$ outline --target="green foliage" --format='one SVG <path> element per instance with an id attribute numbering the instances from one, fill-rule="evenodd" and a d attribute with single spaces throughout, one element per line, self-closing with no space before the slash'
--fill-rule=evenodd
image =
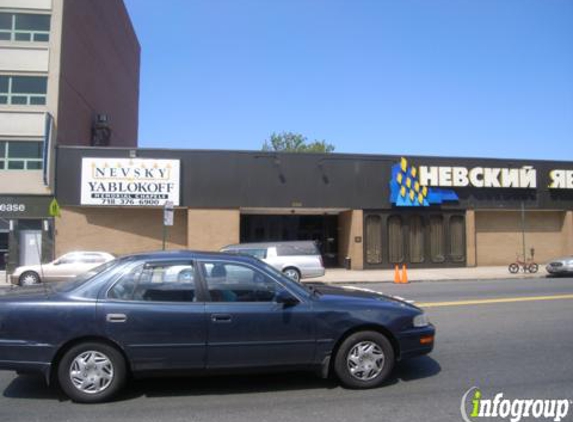
<path id="1" fill-rule="evenodd" d="M 283 132 L 279 134 L 273 132 L 269 139 L 264 142 L 262 149 L 264 151 L 293 152 L 329 153 L 334 151 L 335 146 L 323 140 L 316 140 L 308 144 L 308 139 L 304 136 L 300 134 L 289 132 Z"/>

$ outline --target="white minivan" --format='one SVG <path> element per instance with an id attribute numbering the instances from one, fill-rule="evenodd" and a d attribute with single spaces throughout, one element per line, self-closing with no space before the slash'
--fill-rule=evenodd
<path id="1" fill-rule="evenodd" d="M 262 260 L 296 281 L 308 278 L 320 277 L 325 274 L 325 270 L 321 254 L 316 244 L 312 241 L 282 241 L 280 242 L 245 243 L 229 245 L 221 249 L 221 252 L 247 254 Z"/>

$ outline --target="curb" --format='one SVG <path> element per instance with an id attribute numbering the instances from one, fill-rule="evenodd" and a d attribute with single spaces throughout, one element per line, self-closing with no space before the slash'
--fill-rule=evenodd
<path id="1" fill-rule="evenodd" d="M 540 278 L 551 278 L 546 274 L 521 274 L 512 276 L 503 275 L 487 277 L 461 278 L 456 277 L 448 278 L 409 278 L 409 283 L 432 282 L 441 282 L 450 281 L 454 282 L 477 281 L 490 281 L 497 280 L 501 281 Z M 388 279 L 376 280 L 358 280 L 354 279 L 350 280 L 320 280 L 308 279 L 303 281 L 303 283 L 313 283 L 336 284 L 359 284 L 380 283 L 395 284 L 393 280 Z"/>

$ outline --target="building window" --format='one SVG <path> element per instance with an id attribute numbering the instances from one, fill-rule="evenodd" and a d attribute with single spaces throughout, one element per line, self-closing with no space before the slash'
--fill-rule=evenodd
<path id="1" fill-rule="evenodd" d="M 452 261 L 460 262 L 465 260 L 465 222 L 464 217 L 460 216 L 452 216 L 450 220 L 450 253 Z"/>
<path id="2" fill-rule="evenodd" d="M 414 215 L 409 217 L 409 247 L 410 263 L 423 263 L 425 259 L 424 234 L 425 229 L 423 224 L 422 217 L 418 215 Z"/>
<path id="3" fill-rule="evenodd" d="M 404 246 L 402 228 L 402 219 L 398 216 L 390 216 L 387 221 L 389 245 L 388 246 L 389 258 L 389 262 L 392 264 L 402 263 L 404 260 Z"/>
<path id="4" fill-rule="evenodd" d="M 10 41 L 31 42 L 48 42 L 50 33 L 50 15 L 36 14 L 26 14 L 0 13 L 0 40 Z"/>
<path id="5" fill-rule="evenodd" d="M 47 77 L 11 76 L 0 76 L 0 104 L 19 105 L 45 105 L 47 93 Z"/>
<path id="6" fill-rule="evenodd" d="M 381 217 L 378 215 L 370 215 L 366 217 L 366 259 L 368 264 L 378 264 L 382 263 L 382 232 L 381 230 L 382 226 Z"/>
<path id="7" fill-rule="evenodd" d="M 0 141 L 0 170 L 41 170 L 43 166 L 43 142 L 31 141 Z"/>
<path id="8" fill-rule="evenodd" d="M 445 261 L 445 253 L 444 240 L 445 236 L 444 227 L 444 220 L 442 216 L 435 215 L 430 217 L 430 248 L 431 260 L 436 263 L 440 263 Z"/>

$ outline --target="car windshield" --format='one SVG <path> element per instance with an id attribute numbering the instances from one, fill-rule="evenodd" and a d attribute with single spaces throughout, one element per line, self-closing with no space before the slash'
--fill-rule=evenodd
<path id="1" fill-rule="evenodd" d="M 109 270 L 119 264 L 122 261 L 119 259 L 114 259 L 93 268 L 86 272 L 79 275 L 68 281 L 56 283 L 53 283 L 53 289 L 60 292 L 68 292 L 73 290 L 94 277 L 99 274 Z"/>

